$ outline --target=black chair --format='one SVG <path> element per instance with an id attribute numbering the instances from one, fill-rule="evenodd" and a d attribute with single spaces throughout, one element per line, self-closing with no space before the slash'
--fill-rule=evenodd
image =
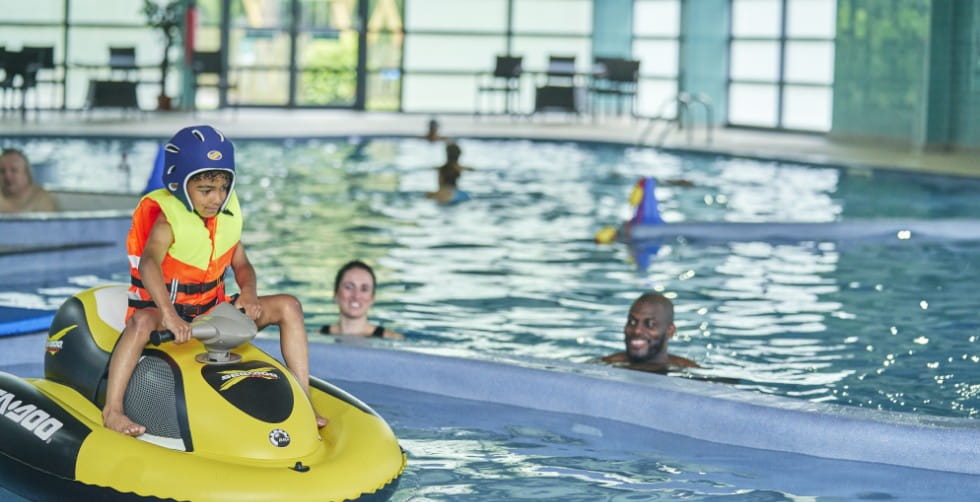
<path id="1" fill-rule="evenodd" d="M 0 84 L 3 91 L 3 112 L 17 108 L 16 101 L 10 102 L 8 95 L 16 96 L 20 94 L 20 107 L 22 118 L 26 116 L 26 97 L 28 91 L 37 87 L 37 73 L 39 69 L 38 58 L 36 54 L 25 50 L 17 51 L 5 51 L 2 59 L 3 63 L 4 77 Z"/>
<path id="2" fill-rule="evenodd" d="M 548 66 L 546 72 L 546 80 L 545 85 L 568 86 L 573 86 L 576 82 L 576 56 L 557 56 L 551 55 L 549 58 Z"/>
<path id="3" fill-rule="evenodd" d="M 535 113 L 549 111 L 562 111 L 574 114 L 580 113 L 582 100 L 582 88 L 576 85 L 577 76 L 575 56 L 550 56 L 544 84 L 536 88 L 534 109 Z"/>
<path id="4" fill-rule="evenodd" d="M 91 80 L 89 84 L 86 109 L 91 110 L 97 108 L 119 108 L 125 111 L 132 110 L 139 110 L 137 94 L 137 82 L 130 81 L 110 80 Z"/>
<path id="5" fill-rule="evenodd" d="M 0 90 L 2 90 L 2 95 L 0 95 L 0 110 L 5 109 L 6 105 L 6 97 L 7 91 L 6 82 L 7 78 L 5 65 L 6 55 L 6 50 L 5 46 L 0 46 Z"/>
<path id="6" fill-rule="evenodd" d="M 38 69 L 55 69 L 54 58 L 54 48 L 49 46 L 24 46 L 21 51 L 28 56 L 27 57 L 38 65 Z"/>
<path id="7" fill-rule="evenodd" d="M 136 49 L 133 47 L 109 47 L 109 67 L 111 72 L 123 72 L 128 76 L 129 72 L 138 69 L 136 62 Z"/>
<path id="8" fill-rule="evenodd" d="M 50 46 L 23 46 L 22 51 L 29 62 L 36 65 L 35 71 L 33 75 L 33 85 L 42 84 L 51 84 L 52 96 L 52 105 L 56 100 L 57 86 L 64 86 L 64 79 L 53 75 L 56 68 L 54 57 L 54 47 Z M 49 75 L 42 78 L 40 75 L 41 70 Z M 37 96 L 35 93 L 35 108 L 40 108 L 37 105 Z"/>
<path id="9" fill-rule="evenodd" d="M 522 56 L 497 56 L 494 70 L 491 74 L 484 73 L 479 75 L 481 79 L 477 88 L 476 105 L 476 113 L 480 114 L 483 109 L 483 95 L 503 94 L 504 98 L 504 113 L 509 114 L 515 110 L 520 96 L 520 78 L 523 72 L 522 61 Z"/>
<path id="10" fill-rule="evenodd" d="M 597 112 L 599 105 L 607 96 L 616 102 L 617 115 L 622 115 L 624 102 L 628 103 L 628 109 L 631 116 L 635 116 L 635 105 L 639 76 L 640 61 L 636 60 L 631 60 L 619 58 L 600 58 L 596 57 L 596 68 L 602 70 L 597 73 L 590 88 L 590 93 L 592 97 L 593 113 Z"/>
<path id="11" fill-rule="evenodd" d="M 0 90 L 2 90 L 2 94 L 0 94 L 0 109 L 5 114 L 8 107 L 7 102 L 8 91 L 13 88 L 13 78 L 11 73 L 7 66 L 7 58 L 10 57 L 8 52 L 4 46 L 0 46 L 0 71 L 3 71 L 0 75 Z"/>
<path id="12" fill-rule="evenodd" d="M 237 85 L 231 81 L 224 66 L 223 55 L 221 51 L 194 51 L 193 60 L 191 67 L 194 74 L 195 97 L 198 88 L 215 88 L 219 93 L 219 108 L 236 105 L 229 100 L 228 91 L 237 89 Z M 196 103 L 193 103 L 193 109 L 197 109 Z"/>

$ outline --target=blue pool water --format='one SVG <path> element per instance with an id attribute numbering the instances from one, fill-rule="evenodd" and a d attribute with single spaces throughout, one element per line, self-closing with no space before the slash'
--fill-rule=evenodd
<path id="1" fill-rule="evenodd" d="M 335 383 L 375 408 L 391 425 L 410 460 L 391 499 L 398 502 L 436 500 L 749 500 L 781 501 L 802 500 L 973 500 L 980 487 L 980 477 L 868 463 L 821 459 L 804 455 L 752 449 L 696 440 L 627 423 L 455 398 L 375 384 L 333 379 Z M 41 374 L 40 363 L 0 364 L 0 370 L 28 376 Z M 23 499 L 0 488 L 0 501 Z M 30 345 L 26 340 L 17 340 L 18 348 Z M 311 360 L 314 374 L 321 361 Z M 43 337 L 35 337 L 34 344 L 43 345 Z"/>
<path id="2" fill-rule="evenodd" d="M 973 376 L 980 367 L 980 323 L 975 314 L 980 242 L 836 242 L 832 241 L 693 243 L 677 238 L 647 249 L 593 244 L 594 231 L 627 218 L 626 196 L 638 177 L 685 178 L 696 184 L 690 188 L 660 186 L 657 191 L 666 221 L 831 221 L 870 218 L 965 218 L 980 215 L 980 181 L 869 170 L 851 170 L 668 152 L 603 144 L 461 139 L 463 164 L 475 167 L 459 183 L 474 199 L 458 206 L 439 207 L 421 195 L 435 186 L 435 170 L 444 157 L 442 145 L 411 139 L 238 141 L 239 191 L 247 215 L 245 241 L 260 278 L 260 292 L 290 292 L 302 299 L 311 331 L 335 317 L 330 291 L 334 270 L 352 257 L 375 264 L 380 282 L 374 315 L 388 326 L 408 334 L 410 344 L 584 361 L 621 349 L 621 329 L 629 302 L 642 291 L 654 289 L 675 297 L 678 331 L 671 351 L 696 359 L 703 367 L 687 377 L 736 379 L 740 388 L 810 400 L 937 415 L 975 417 L 980 413 L 980 385 Z M 156 150 L 151 141 L 33 139 L 25 145 L 32 156 L 47 161 L 45 178 L 63 188 L 110 189 L 141 187 Z M 56 305 L 77 286 L 60 277 L 45 284 L 0 294 L 1 302 Z M 116 158 L 125 149 L 134 171 L 128 184 L 117 175 Z M 125 272 L 98 271 L 75 282 L 126 280 Z"/>

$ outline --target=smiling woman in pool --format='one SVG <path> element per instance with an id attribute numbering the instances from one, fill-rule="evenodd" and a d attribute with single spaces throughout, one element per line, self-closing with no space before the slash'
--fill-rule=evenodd
<path id="1" fill-rule="evenodd" d="M 339 269 L 335 278 L 334 299 L 339 308 L 340 316 L 337 322 L 322 327 L 320 332 L 324 334 L 400 339 L 404 338 L 402 334 L 386 329 L 381 325 L 371 324 L 367 318 L 368 313 L 374 302 L 376 279 L 372 268 L 363 262 L 356 259 L 345 264 Z"/>

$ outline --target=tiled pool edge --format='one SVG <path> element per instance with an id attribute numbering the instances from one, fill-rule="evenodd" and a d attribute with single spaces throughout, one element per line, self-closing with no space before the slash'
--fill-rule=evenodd
<path id="1" fill-rule="evenodd" d="M 980 476 L 980 422 L 971 419 L 919 415 L 813 402 L 742 391 L 723 385 L 594 365 L 524 358 L 463 358 L 382 347 L 368 343 L 311 343 L 310 348 L 311 374 L 324 378 L 369 383 L 457 398 L 608 419 L 721 444 L 809 455 L 824 458 L 867 462 Z M 0 367 L 40 363 L 45 333 L 1 338 Z M 275 356 L 279 357 L 278 339 L 262 338 L 254 343 Z"/>
<path id="2" fill-rule="evenodd" d="M 970 419 L 929 416 L 812 402 L 742 391 L 724 385 L 585 364 L 530 360 L 525 365 L 503 360 L 461 358 L 376 347 L 337 344 L 311 344 L 312 374 L 324 377 L 367 382 L 422 392 L 548 411 L 604 418 L 717 443 L 809 455 L 824 458 L 870 462 L 980 476 L 980 422 Z M 278 342 L 265 339 L 256 342 L 266 350 L 277 354 Z"/>

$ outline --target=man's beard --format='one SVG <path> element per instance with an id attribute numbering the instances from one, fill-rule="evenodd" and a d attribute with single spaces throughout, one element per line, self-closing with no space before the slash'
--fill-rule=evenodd
<path id="1" fill-rule="evenodd" d="M 648 339 L 647 348 L 644 355 L 638 355 L 633 353 L 628 343 L 627 344 L 626 354 L 629 360 L 633 363 L 643 363 L 652 361 L 663 349 L 666 342 L 666 337 L 660 337 L 658 341 L 654 344 Z"/>

